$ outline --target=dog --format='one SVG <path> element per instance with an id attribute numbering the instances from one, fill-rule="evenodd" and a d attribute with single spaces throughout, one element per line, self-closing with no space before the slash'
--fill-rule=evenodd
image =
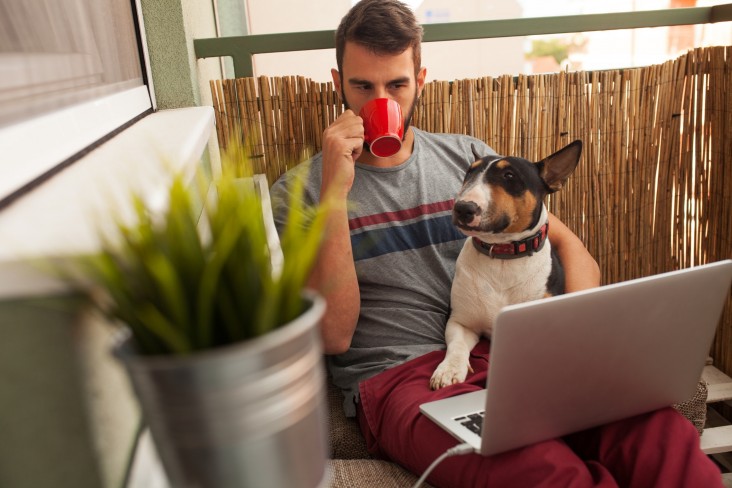
<path id="1" fill-rule="evenodd" d="M 582 149 L 582 142 L 577 140 L 537 163 L 516 157 L 488 156 L 477 160 L 468 170 L 454 204 L 452 214 L 453 224 L 468 237 L 457 259 L 454 279 L 451 290 L 451 312 L 446 327 L 445 336 L 447 347 L 445 359 L 438 365 L 430 380 L 430 387 L 434 390 L 464 381 L 470 368 L 469 353 L 482 336 L 490 337 L 494 320 L 502 306 L 562 294 L 564 290 L 564 275 L 561 262 L 548 241 L 548 212 L 544 203 L 545 196 L 561 189 L 578 164 Z"/>

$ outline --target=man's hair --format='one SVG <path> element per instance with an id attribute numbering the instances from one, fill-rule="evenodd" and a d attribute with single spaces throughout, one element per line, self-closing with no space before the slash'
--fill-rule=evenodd
<path id="1" fill-rule="evenodd" d="M 411 9 L 405 4 L 398 0 L 361 0 L 343 17 L 336 32 L 336 57 L 339 73 L 343 73 L 343 59 L 346 42 L 352 42 L 360 45 L 379 55 L 397 55 L 412 47 L 415 75 L 421 67 L 421 45 L 423 30 Z"/>

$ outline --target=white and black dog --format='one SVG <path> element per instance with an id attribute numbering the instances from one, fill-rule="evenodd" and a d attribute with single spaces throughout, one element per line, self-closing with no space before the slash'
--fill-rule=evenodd
<path id="1" fill-rule="evenodd" d="M 461 189 L 456 198 L 452 215 L 453 223 L 468 237 L 458 257 L 451 295 L 451 311 L 445 334 L 447 349 L 445 358 L 436 369 L 430 381 L 431 388 L 436 389 L 464 381 L 469 370 L 469 353 L 482 336 L 490 337 L 494 320 L 503 306 L 560 294 L 564 292 L 564 276 L 560 261 L 548 241 L 548 213 L 544 203 L 545 196 L 561 189 L 578 164 L 582 148 L 582 141 L 575 141 L 541 161 L 534 163 L 518 157 L 487 156 L 473 163 L 467 172 Z"/>

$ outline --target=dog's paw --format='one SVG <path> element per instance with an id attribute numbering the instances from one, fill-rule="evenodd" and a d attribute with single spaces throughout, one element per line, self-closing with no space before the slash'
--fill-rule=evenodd
<path id="1" fill-rule="evenodd" d="M 435 390 L 458 383 L 463 382 L 467 375 L 468 371 L 473 372 L 467 359 L 462 357 L 448 356 L 441 362 L 435 370 L 430 380 L 430 385 L 431 389 Z"/>

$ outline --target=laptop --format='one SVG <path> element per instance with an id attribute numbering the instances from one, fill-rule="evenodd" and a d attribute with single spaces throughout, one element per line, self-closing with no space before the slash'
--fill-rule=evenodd
<path id="1" fill-rule="evenodd" d="M 461 441 L 472 445 L 476 453 L 491 455 L 558 437 L 688 400 L 694 393 L 699 382 L 732 281 L 732 259 L 545 299 L 505 307 L 497 316 L 491 341 L 489 374 L 486 389 L 423 404 L 420 411 Z"/>

